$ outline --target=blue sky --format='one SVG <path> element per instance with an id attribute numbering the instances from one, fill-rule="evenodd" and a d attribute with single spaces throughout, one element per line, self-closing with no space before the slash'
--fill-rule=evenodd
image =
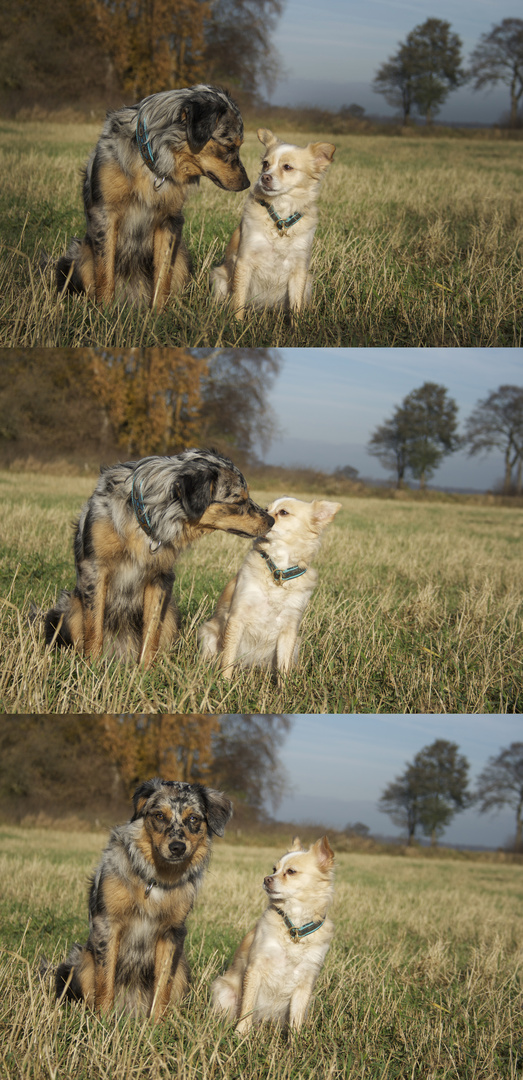
<path id="1" fill-rule="evenodd" d="M 513 742 L 523 742 L 523 723 L 520 717 L 501 715 L 431 715 L 327 716 L 294 716 L 292 728 L 279 757 L 287 772 L 292 790 L 284 799 L 275 814 L 280 820 L 315 823 L 342 828 L 349 822 L 362 821 L 374 832 L 392 836 L 401 835 L 388 816 L 376 811 L 376 803 L 387 784 L 403 771 L 405 765 L 419 750 L 440 738 L 455 742 L 470 763 L 471 788 L 489 758 Z M 470 810 L 456 815 L 443 840 L 453 843 L 492 847 L 503 844 L 515 832 L 515 811 L 483 814 Z"/>
<path id="2" fill-rule="evenodd" d="M 281 349 L 282 369 L 268 396 L 278 420 L 283 437 L 274 440 L 264 458 L 268 463 L 290 465 L 299 464 L 328 470 L 348 464 L 358 469 L 361 476 L 385 479 L 388 474 L 376 459 L 366 453 L 365 448 L 374 429 L 391 415 L 406 394 L 430 380 L 444 385 L 459 407 L 458 418 L 462 424 L 478 401 L 503 383 L 523 385 L 523 349 L 345 349 Z M 462 452 L 447 457 L 433 477 L 435 485 L 485 490 L 501 479 L 503 472 L 502 454 L 498 452 L 471 458 Z"/>
<path id="3" fill-rule="evenodd" d="M 370 87 L 377 68 L 396 52 L 398 45 L 414 27 L 433 17 L 450 22 L 452 30 L 463 40 L 462 56 L 466 63 L 480 36 L 505 17 L 521 16 L 518 5 L 501 6 L 493 0 L 463 0 L 458 4 L 449 0 L 439 0 L 436 5 L 430 0 L 367 0 L 357 3 L 352 0 L 286 0 L 284 12 L 272 37 L 288 76 L 270 89 L 268 96 L 276 104 L 317 104 L 333 108 L 355 102 L 361 105 L 371 114 L 392 115 L 393 111 L 382 96 L 373 94 Z M 442 120 L 495 123 L 509 107 L 509 90 L 503 83 L 500 88 L 473 93 L 467 86 L 451 93 L 438 118 Z"/>

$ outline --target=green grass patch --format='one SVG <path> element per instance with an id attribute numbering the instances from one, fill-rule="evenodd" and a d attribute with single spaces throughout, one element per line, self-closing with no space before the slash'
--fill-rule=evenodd
<path id="1" fill-rule="evenodd" d="M 0 210 L 3 220 L 3 246 L 0 261 L 0 345 L 82 346 L 87 345 L 128 346 L 167 345 L 267 347 L 328 346 L 516 346 L 521 345 L 523 177 L 519 144 L 469 139 L 340 135 L 323 134 L 338 146 L 320 197 L 320 218 L 311 265 L 315 281 L 311 306 L 296 319 L 278 312 L 251 314 L 240 327 L 227 307 L 214 305 L 208 290 L 209 269 L 221 260 L 229 237 L 241 217 L 242 196 L 220 191 L 205 179 L 185 204 L 185 235 L 196 273 L 187 290 L 160 315 L 119 305 L 100 310 L 84 298 L 56 298 L 52 267 L 72 235 L 82 235 L 84 228 L 80 172 L 100 132 L 98 125 L 6 122 L 0 127 Z M 248 130 L 242 153 L 251 181 L 259 174 L 260 148 L 253 130 Z M 302 145 L 319 136 L 280 130 L 279 136 Z"/>
<path id="2" fill-rule="evenodd" d="M 74 585 L 71 521 L 93 489 L 92 477 L 0 473 L 4 496 L 4 518 L 0 552 L 0 580 L 2 587 L 0 645 L 4 659 L 0 676 L 0 709 L 10 713 L 170 712 L 174 713 L 225 712 L 497 713 L 522 711 L 523 574 L 518 545 L 523 521 L 522 509 L 459 502 L 433 503 L 340 496 L 342 509 L 326 532 L 316 564 L 321 578 L 303 620 L 299 667 L 278 681 L 262 670 L 238 671 L 229 683 L 197 654 L 197 628 L 212 612 L 223 587 L 236 573 L 250 542 L 218 532 L 202 540 L 178 559 L 174 592 L 182 616 L 181 636 L 169 653 L 161 656 L 152 671 L 101 659 L 91 665 L 71 650 L 51 651 L 44 648 L 41 617 L 31 622 L 31 610 L 46 611 L 61 591 Z M 281 491 L 253 491 L 261 506 L 270 503 Z"/>
<path id="3" fill-rule="evenodd" d="M 57 1007 L 53 999 L 51 973 L 42 981 L 37 973 L 42 955 L 54 965 L 64 957 L 73 940 L 85 940 L 87 932 L 86 867 L 95 867 L 105 841 L 105 835 L 9 827 L 2 830 L 0 862 L 3 882 L 0 978 L 3 1023 L 0 1038 L 0 1074 L 11 1080 L 48 1080 L 52 1077 L 80 1077 L 84 1080 L 107 1080 L 117 1075 L 144 1080 L 172 1077 L 182 1080 L 300 1080 L 304 1077 L 356 1080 L 518 1080 L 522 1077 L 521 1037 L 522 984 L 520 943 L 523 931 L 520 865 L 416 859 L 337 852 L 335 897 L 332 914 L 337 931 L 316 988 L 308 1019 L 299 1034 L 285 1035 L 266 1025 L 239 1041 L 229 1025 L 210 1013 L 210 983 L 229 962 L 243 934 L 256 921 L 265 904 L 260 882 L 282 850 L 217 842 L 210 870 L 189 922 L 186 949 L 194 977 L 190 997 L 160 1025 L 109 1016 L 102 1019 L 80 1006 Z"/>

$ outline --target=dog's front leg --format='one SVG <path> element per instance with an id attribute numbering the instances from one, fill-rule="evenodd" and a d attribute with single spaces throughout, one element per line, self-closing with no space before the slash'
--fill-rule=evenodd
<path id="1" fill-rule="evenodd" d="M 95 950 L 94 995 L 95 1010 L 99 1012 L 108 1012 L 114 1007 L 115 987 L 115 974 L 121 935 L 121 927 L 111 927 L 106 945 L 103 950 L 99 949 Z"/>
<path id="2" fill-rule="evenodd" d="M 261 973 L 255 965 L 247 968 L 244 979 L 240 1011 L 240 1018 L 235 1028 L 236 1035 L 243 1036 L 252 1028 L 254 1020 L 254 1012 L 261 983 Z"/>
<path id="3" fill-rule="evenodd" d="M 241 258 L 241 251 L 237 257 L 233 273 L 232 290 L 232 297 L 234 308 L 234 316 L 237 320 L 242 321 L 244 317 L 251 276 L 251 271 L 247 259 Z"/>
<path id="4" fill-rule="evenodd" d="M 118 219 L 115 210 L 107 209 L 105 216 L 105 225 L 101 249 L 95 248 L 94 267 L 95 298 L 98 303 L 109 303 L 114 300 L 115 286 L 115 267 L 116 247 L 118 228 Z"/>
<path id="5" fill-rule="evenodd" d="M 292 1029 L 298 1030 L 302 1025 L 305 1019 L 314 984 L 314 978 L 308 978 L 304 977 L 297 988 L 294 992 L 291 998 L 289 1016 L 289 1023 Z"/>
<path id="6" fill-rule="evenodd" d="M 297 641 L 297 628 L 292 625 L 285 628 L 278 637 L 276 648 L 276 665 L 279 672 L 286 673 L 293 666 L 295 650 Z"/>
<path id="7" fill-rule="evenodd" d="M 238 653 L 241 637 L 242 624 L 240 618 L 230 615 L 224 632 L 223 649 L 220 659 L 220 666 L 223 677 L 230 679 L 233 673 L 233 669 Z"/>
<path id="8" fill-rule="evenodd" d="M 142 643 L 138 662 L 143 664 L 146 669 L 151 665 L 158 651 L 164 611 L 167 599 L 163 588 L 157 584 L 147 584 L 144 593 L 143 622 Z"/>
<path id="9" fill-rule="evenodd" d="M 168 1007 L 173 993 L 173 988 L 177 987 L 178 991 L 176 998 L 180 998 L 186 988 L 185 971 L 180 963 L 182 956 L 186 931 L 186 927 L 173 927 L 163 936 L 157 939 L 155 954 L 154 989 L 150 1015 L 152 1019 L 156 1020 L 164 1014 Z"/>
<path id="10" fill-rule="evenodd" d="M 289 305 L 292 312 L 296 314 L 300 312 L 304 305 L 308 279 L 308 272 L 306 264 L 300 264 L 293 272 L 290 276 L 288 286 Z"/>
<path id="11" fill-rule="evenodd" d="M 82 599 L 83 613 L 83 640 L 84 656 L 94 658 L 102 653 L 103 643 L 104 617 L 109 576 L 108 571 L 105 567 L 98 567 L 94 584 L 85 589 Z"/>

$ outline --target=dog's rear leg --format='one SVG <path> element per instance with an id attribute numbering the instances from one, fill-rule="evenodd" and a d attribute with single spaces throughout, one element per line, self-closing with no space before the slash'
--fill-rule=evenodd
<path id="1" fill-rule="evenodd" d="M 99 568 L 96 582 L 93 588 L 85 592 L 83 599 L 83 643 L 85 656 L 95 658 L 102 653 L 104 632 L 104 618 L 109 574 L 105 568 Z"/>

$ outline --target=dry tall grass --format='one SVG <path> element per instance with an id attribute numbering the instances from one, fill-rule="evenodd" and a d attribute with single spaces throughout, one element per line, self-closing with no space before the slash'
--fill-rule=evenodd
<path id="1" fill-rule="evenodd" d="M 73 940 L 85 940 L 87 928 L 86 879 L 105 842 L 101 835 L 1 828 L 2 915 L 0 970 L 2 1029 L 0 1037 L 0 1075 L 7 1080 L 109 1080 L 118 1075 L 130 1080 L 219 1080 L 258 1080 L 313 1080 L 518 1080 L 522 1074 L 521 1019 L 523 1002 L 521 976 L 523 921 L 520 902 L 521 867 L 338 854 L 333 915 L 337 932 L 319 980 L 307 1023 L 300 1034 L 287 1037 L 266 1026 L 238 1042 L 228 1024 L 213 1017 L 209 1009 L 209 985 L 265 906 L 260 882 L 280 850 L 217 844 L 211 868 L 189 924 L 187 951 L 194 977 L 190 998 L 159 1026 L 111 1017 L 100 1019 L 79 1006 L 56 1007 L 49 980 L 42 984 L 37 972 L 40 956 L 58 962 Z"/>
<path id="2" fill-rule="evenodd" d="M 323 187 L 313 261 L 315 281 L 313 304 L 296 322 L 278 313 L 252 315 L 239 327 L 226 308 L 216 307 L 208 295 L 208 270 L 219 261 L 241 213 L 242 198 L 219 190 L 206 180 L 187 204 L 185 234 L 195 264 L 195 278 L 186 292 L 161 316 L 116 305 L 101 312 L 83 298 L 56 299 L 51 264 L 65 248 L 70 235 L 83 232 L 79 171 L 100 132 L 98 125 L 4 122 L 1 129 L 0 202 L 4 212 L 4 250 L 0 257 L 0 345 L 51 346 L 109 345 L 276 346 L 467 346 L 520 345 L 523 287 L 521 255 L 523 186 L 518 143 L 460 140 L 322 134 L 337 144 L 336 158 Z M 258 175 L 260 145 L 249 130 L 242 153 L 251 179 Z M 280 137 L 303 144 L 319 135 L 278 131 Z"/>
<path id="3" fill-rule="evenodd" d="M 178 560 L 175 593 L 182 615 L 182 634 L 176 646 L 149 671 L 102 660 L 92 666 L 71 651 L 54 652 L 44 649 L 40 620 L 29 625 L 31 603 L 45 610 L 62 588 L 74 584 L 70 523 L 93 487 L 93 478 L 6 473 L 0 475 L 4 512 L 0 558 L 2 626 L 0 630 L 0 708 L 10 713 L 227 712 L 337 712 L 498 713 L 520 711 L 523 705 L 521 677 L 522 658 L 523 571 L 519 551 L 523 511 L 463 503 L 401 502 L 341 497 L 343 509 L 326 532 L 317 564 L 321 579 L 304 619 L 299 668 L 277 683 L 266 672 L 239 672 L 229 684 L 198 658 L 196 628 L 210 614 L 224 585 L 235 573 L 250 542 L 218 533 L 201 541 Z M 282 492 L 254 490 L 254 497 L 264 506 Z"/>

